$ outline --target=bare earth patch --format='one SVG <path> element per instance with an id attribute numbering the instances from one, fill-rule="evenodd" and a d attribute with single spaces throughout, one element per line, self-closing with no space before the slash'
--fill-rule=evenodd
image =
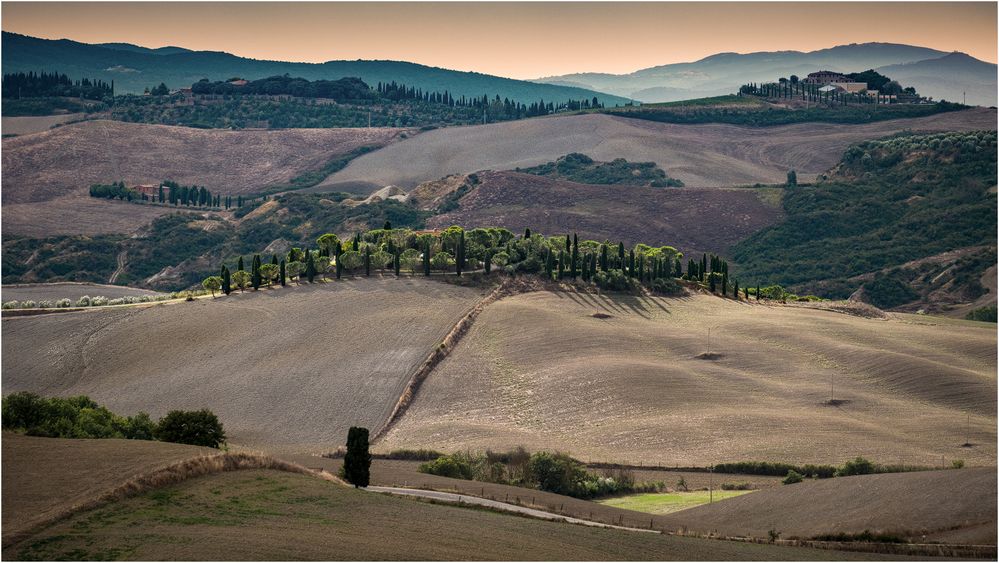
<path id="1" fill-rule="evenodd" d="M 878 462 L 938 466 L 961 458 L 974 465 L 996 464 L 996 330 L 976 323 L 912 316 L 873 320 L 831 311 L 751 304 L 701 295 L 677 299 L 596 296 L 566 292 L 536 292 L 502 299 L 486 308 L 459 346 L 426 380 L 406 414 L 377 445 L 378 451 L 426 447 L 443 451 L 499 449 L 523 445 L 531 449 L 564 450 L 584 460 L 688 466 L 704 466 L 728 461 L 753 460 L 839 464 L 858 455 Z M 590 318 L 595 308 L 615 315 L 610 319 Z M 974 447 L 961 449 L 969 430 Z M 697 357 L 706 352 L 719 355 L 710 362 Z M 831 407 L 823 403 L 831 398 L 848 402 Z"/>
<path id="2" fill-rule="evenodd" d="M 360 425 L 375 430 L 387 419 L 412 372 L 455 322 L 483 296 L 476 290 L 417 279 L 348 281 L 257 292 L 138 309 L 132 308 L 3 319 L 3 392 L 26 390 L 46 395 L 88 395 L 123 416 L 146 410 L 156 419 L 172 409 L 210 409 L 221 418 L 233 446 L 281 452 L 320 453 L 343 444 L 349 426 Z"/>
<path id="3" fill-rule="evenodd" d="M 350 165 L 325 180 L 322 185 L 335 189 L 338 184 L 348 185 L 350 189 L 370 192 L 391 184 L 410 189 L 421 183 L 452 174 L 464 174 L 482 170 L 509 170 L 542 164 L 572 152 L 581 152 L 603 162 L 623 157 L 630 161 L 652 161 L 690 187 L 710 187 L 785 182 L 788 169 L 796 169 L 799 176 L 822 173 L 834 165 L 850 144 L 910 129 L 915 131 L 984 130 L 995 128 L 996 110 L 980 109 L 939 114 L 924 118 L 895 120 L 859 125 L 815 123 L 758 128 L 719 124 L 686 125 L 668 124 L 597 114 L 553 117 L 430 131 L 354 160 Z"/>

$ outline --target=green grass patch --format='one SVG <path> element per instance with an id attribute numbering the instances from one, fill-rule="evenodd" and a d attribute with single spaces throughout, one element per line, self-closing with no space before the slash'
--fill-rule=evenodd
<path id="1" fill-rule="evenodd" d="M 745 490 L 716 490 L 712 492 L 706 491 L 699 491 L 664 493 L 645 493 L 605 499 L 596 501 L 601 504 L 618 508 L 653 514 L 667 514 L 707 504 L 711 501 L 716 502 L 753 492 Z"/>

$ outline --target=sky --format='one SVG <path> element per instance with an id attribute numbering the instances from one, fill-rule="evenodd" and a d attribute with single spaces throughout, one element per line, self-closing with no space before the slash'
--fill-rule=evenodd
<path id="1" fill-rule="evenodd" d="M 124 2 L 2 2 L 2 30 L 51 39 L 66 38 L 88 43 L 125 42 L 151 47 L 175 45 L 197 50 L 224 51 L 248 58 L 319 63 L 337 59 L 390 59 L 516 78 L 533 78 L 581 72 L 626 73 L 656 65 L 693 61 L 715 53 L 819 49 L 847 43 L 884 42 L 912 44 L 947 51 L 961 51 L 988 62 L 997 62 L 997 6 L 996 2 L 960 3 L 917 2 L 642 3 L 555 2 L 547 3 L 331 3 L 209 2 L 168 3 Z"/>

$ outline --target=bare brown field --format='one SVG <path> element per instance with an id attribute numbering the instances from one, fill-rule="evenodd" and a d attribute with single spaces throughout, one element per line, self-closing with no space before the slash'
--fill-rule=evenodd
<path id="1" fill-rule="evenodd" d="M 416 501 L 347 488 L 307 476 L 261 470 L 247 470 L 197 478 L 77 515 L 3 550 L 4 559 L 251 560 L 733 560 L 809 560 L 885 558 L 865 554 L 739 543 L 589 527 L 531 519 L 488 511 Z"/>
<path id="2" fill-rule="evenodd" d="M 596 296 L 567 292 L 536 292 L 503 299 L 487 307 L 459 345 L 426 380 L 407 411 L 377 445 L 377 451 L 425 447 L 446 451 L 514 447 L 567 451 L 584 460 L 702 467 L 727 461 L 754 460 L 839 464 L 858 455 L 882 463 L 939 466 L 960 458 L 973 465 L 996 465 L 996 330 L 983 324 L 911 315 L 891 315 L 889 320 L 872 319 L 826 310 L 751 304 L 702 295 L 679 299 Z M 828 404 L 833 386 L 836 404 Z M 593 318 L 599 311 L 610 318 Z"/>
<path id="3" fill-rule="evenodd" d="M 724 536 L 750 535 L 756 537 L 767 537 L 769 530 L 779 531 L 783 538 L 809 538 L 822 534 L 858 534 L 866 531 L 894 535 L 920 543 L 935 542 L 986 545 L 996 545 L 997 482 L 995 466 L 970 469 L 856 476 L 821 480 L 809 480 L 798 484 L 771 489 L 673 513 L 662 518 L 664 524 L 702 533 L 715 532 Z"/>
<path id="4" fill-rule="evenodd" d="M 369 193 L 389 184 L 411 189 L 420 183 L 452 174 L 463 174 L 483 170 L 509 170 L 541 164 L 572 152 L 581 152 L 603 162 L 623 157 L 631 161 L 652 161 L 690 187 L 712 187 L 785 182 L 788 169 L 797 169 L 800 181 L 833 167 L 850 144 L 906 130 L 927 131 L 995 129 L 996 110 L 978 109 L 940 114 L 924 118 L 895 120 L 859 125 L 823 124 L 817 123 L 757 128 L 718 124 L 688 125 L 667 124 L 599 114 L 554 117 L 430 131 L 361 157 L 319 184 L 329 189 L 347 188 Z"/>
<path id="5" fill-rule="evenodd" d="M 45 131 L 50 129 L 57 125 L 69 122 L 83 119 L 86 114 L 82 113 L 71 113 L 67 114 L 44 116 L 21 116 L 13 117 L 7 116 L 0 118 L 0 129 L 4 135 L 25 135 Z"/>
<path id="6" fill-rule="evenodd" d="M 87 189 L 94 183 L 122 180 L 128 184 L 151 183 L 169 179 L 185 184 L 203 185 L 216 192 L 231 195 L 253 193 L 267 186 L 286 182 L 303 172 L 320 169 L 332 158 L 362 146 L 387 144 L 397 138 L 401 129 L 309 129 L 228 131 L 104 121 L 86 121 L 35 134 L 3 140 L 4 199 L 3 216 L 5 233 L 39 235 L 120 232 L 129 232 L 170 209 L 90 200 Z"/>
<path id="7" fill-rule="evenodd" d="M 754 189 L 650 188 L 646 187 L 589 185 L 513 172 L 486 172 L 478 175 L 481 183 L 461 199 L 457 210 L 428 219 L 428 227 L 444 228 L 456 224 L 471 228 L 486 225 L 502 226 L 521 233 L 526 228 L 549 235 L 577 231 L 595 240 L 623 241 L 628 246 L 639 242 L 672 245 L 686 253 L 721 252 L 759 230 L 779 221 L 783 215 L 780 209 L 766 203 Z"/>
<path id="8" fill-rule="evenodd" d="M 0 301 L 16 300 L 20 301 L 29 300 L 39 301 L 44 300 L 58 300 L 64 298 L 68 298 L 74 301 L 83 296 L 104 296 L 110 299 L 128 296 L 145 296 L 164 295 L 160 292 L 151 290 L 121 286 L 86 283 L 59 282 L 55 283 L 22 284 L 0 286 Z"/>
<path id="9" fill-rule="evenodd" d="M 348 426 L 358 425 L 377 430 L 386 419 L 406 386 L 409 376 L 458 319 L 482 297 L 480 291 L 417 279 L 359 280 L 271 290 L 143 308 L 118 308 L 3 320 L 2 359 L 4 393 L 27 390 L 46 395 L 88 395 L 121 415 L 144 411 L 157 418 L 172 409 L 212 409 L 224 423 L 231 445 L 277 452 L 325 452 L 344 443 Z"/>
<path id="10" fill-rule="evenodd" d="M 134 440 L 79 440 L 31 437 L 4 432 L 2 436 L 3 468 L 2 523 L 4 540 L 54 516 L 74 506 L 89 500 L 137 475 L 149 472 L 160 467 L 217 450 L 177 444 Z"/>

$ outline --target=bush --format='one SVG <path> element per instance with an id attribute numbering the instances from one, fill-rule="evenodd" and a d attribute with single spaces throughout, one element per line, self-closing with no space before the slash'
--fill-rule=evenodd
<path id="1" fill-rule="evenodd" d="M 32 393 L 20 392 L 9 395 L 3 399 L 3 407 L 2 424 L 4 429 L 22 431 L 29 435 L 68 438 L 112 438 L 151 439 L 153 423 L 145 413 L 140 413 L 134 417 L 124 418 L 117 415 L 85 396 L 66 398 L 44 398 Z"/>
<path id="2" fill-rule="evenodd" d="M 623 271 L 618 269 L 618 270 L 601 271 L 596 274 L 594 281 L 599 288 L 612 291 L 627 291 L 633 289 L 634 280 L 626 275 Z"/>
<path id="3" fill-rule="evenodd" d="M 475 475 L 473 464 L 468 454 L 455 453 L 450 455 L 445 455 L 420 465 L 418 470 L 421 472 L 446 477 L 470 480 L 474 479 Z"/>
<path id="4" fill-rule="evenodd" d="M 103 296 L 94 296 L 90 302 L 91 306 L 104 306 L 108 304 L 108 298 Z"/>
<path id="5" fill-rule="evenodd" d="M 15 300 L 11 300 L 3 303 L 2 306 L 3 309 L 14 309 L 19 308 L 20 304 L 19 302 Z"/>
<path id="6" fill-rule="evenodd" d="M 71 300 L 68 298 L 64 298 L 59 300 L 56 302 L 56 307 L 63 308 L 67 308 L 71 306 L 72 304 Z"/>
<path id="7" fill-rule="evenodd" d="M 384 456 L 386 459 L 401 460 L 426 461 L 432 461 L 446 455 L 435 450 L 425 449 L 398 449 L 390 452 Z"/>
<path id="8" fill-rule="evenodd" d="M 997 305 L 993 305 L 976 309 L 968 313 L 965 318 L 971 320 L 996 323 L 997 321 Z"/>
<path id="9" fill-rule="evenodd" d="M 684 291 L 683 287 L 674 279 L 668 278 L 660 278 L 653 280 L 650 286 L 653 291 L 665 295 L 681 295 Z"/>
<path id="10" fill-rule="evenodd" d="M 76 303 L 76 307 L 89 307 L 91 304 L 91 300 L 90 296 L 84 295 L 79 298 Z"/>
<path id="11" fill-rule="evenodd" d="M 803 476 L 799 473 L 793 470 L 789 470 L 787 474 L 783 480 L 782 479 L 782 484 L 787 485 L 792 484 L 799 483 L 803 481 Z"/>
<path id="12" fill-rule="evenodd" d="M 845 463 L 836 471 L 836 476 L 845 476 L 870 474 L 878 472 L 876 466 L 868 460 L 862 457 L 858 457 Z"/>
<path id="13" fill-rule="evenodd" d="M 206 409 L 196 411 L 184 411 L 178 410 L 170 411 L 158 424 L 156 430 L 156 437 L 163 441 L 216 448 L 225 443 L 226 438 L 222 424 L 212 412 Z"/>
<path id="14" fill-rule="evenodd" d="M 957 459 L 952 461 L 952 468 L 955 469 L 960 469 L 964 468 L 965 464 L 964 460 L 961 459 Z"/>

